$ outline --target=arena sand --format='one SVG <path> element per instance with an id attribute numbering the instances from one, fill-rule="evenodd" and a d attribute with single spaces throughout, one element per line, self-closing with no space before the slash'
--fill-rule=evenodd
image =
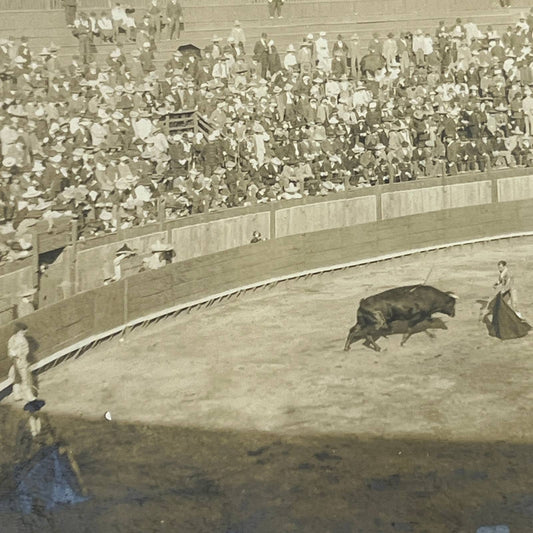
<path id="1" fill-rule="evenodd" d="M 481 525 L 507 524 L 513 533 L 533 532 L 533 337 L 502 342 L 489 336 L 478 320 L 480 306 L 476 300 L 490 297 L 497 276 L 496 261 L 506 258 L 514 275 L 522 314 L 533 320 L 533 240 L 525 238 L 464 247 L 382 262 L 257 290 L 238 299 L 136 329 L 121 342 L 116 338 L 40 376 L 40 394 L 47 402 L 46 409 L 59 435 L 70 445 L 91 498 L 86 503 L 22 520 L 13 514 L 0 515 L 0 531 L 77 531 L 249 533 L 306 532 L 406 532 L 451 533 L 474 532 Z M 435 340 L 418 333 L 400 348 L 400 335 L 378 341 L 383 350 L 379 355 L 358 343 L 345 353 L 343 345 L 360 298 L 396 286 L 423 282 L 429 274 L 428 284 L 459 294 L 456 318 L 444 317 L 449 330 L 436 330 Z M 104 420 L 106 410 L 112 414 L 112 422 Z"/>

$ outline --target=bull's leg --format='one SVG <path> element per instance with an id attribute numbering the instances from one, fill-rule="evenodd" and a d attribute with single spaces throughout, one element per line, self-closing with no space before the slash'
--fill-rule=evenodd
<path id="1" fill-rule="evenodd" d="M 400 345 L 403 346 L 405 344 L 412 334 L 412 333 L 410 330 L 403 334 L 402 340 Z"/>
<path id="2" fill-rule="evenodd" d="M 435 339 L 436 337 L 436 335 L 428 330 L 424 330 L 424 331 L 431 339 Z"/>
<path id="3" fill-rule="evenodd" d="M 376 344 L 375 339 L 372 335 L 368 334 L 364 337 L 366 338 L 364 345 L 373 349 L 377 352 L 381 352 L 381 348 Z"/>
<path id="4" fill-rule="evenodd" d="M 413 327 L 423 321 L 431 318 L 432 317 L 427 317 L 421 314 L 416 314 L 408 323 L 408 325 L 407 330 L 402 337 L 401 346 L 403 346 L 412 335 L 413 333 Z"/>

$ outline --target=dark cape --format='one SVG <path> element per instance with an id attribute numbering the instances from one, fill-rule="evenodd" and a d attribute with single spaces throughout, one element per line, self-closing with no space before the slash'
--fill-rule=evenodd
<path id="1" fill-rule="evenodd" d="M 504 340 L 519 338 L 527 335 L 531 327 L 525 320 L 518 316 L 506 302 L 499 292 L 488 304 L 488 310 L 491 312 L 484 319 L 489 335 Z M 492 318 L 488 318 L 491 313 Z"/>

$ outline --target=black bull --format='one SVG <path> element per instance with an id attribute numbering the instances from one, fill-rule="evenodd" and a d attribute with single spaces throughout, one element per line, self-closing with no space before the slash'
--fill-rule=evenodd
<path id="1" fill-rule="evenodd" d="M 351 344 L 360 339 L 366 339 L 365 344 L 380 352 L 380 348 L 375 341 L 379 337 L 397 333 L 404 333 L 401 344 L 403 345 L 412 334 L 421 331 L 438 328 L 447 329 L 441 320 L 432 319 L 432 314 L 439 312 L 452 317 L 455 315 L 455 305 L 457 296 L 449 292 L 443 292 L 433 287 L 424 285 L 412 285 L 388 290 L 361 300 L 357 313 L 357 322 L 350 330 L 345 345 L 345 350 L 349 350 Z"/>

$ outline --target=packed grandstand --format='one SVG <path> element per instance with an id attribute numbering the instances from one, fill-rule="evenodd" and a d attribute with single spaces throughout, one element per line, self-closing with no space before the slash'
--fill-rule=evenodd
<path id="1" fill-rule="evenodd" d="M 76 217 L 82 238 L 156 221 L 162 209 L 168 219 L 237 206 L 336 193 L 354 188 L 499 168 L 533 165 L 531 138 L 533 120 L 532 13 L 523 14 L 502 33 L 469 21 L 441 22 L 431 33 L 420 30 L 382 36 L 376 33 L 364 47 L 356 33 L 348 35 L 307 34 L 284 50 L 277 50 L 274 40 L 265 32 L 257 42 L 246 42 L 246 30 L 238 20 L 225 38 L 214 35 L 210 45 L 202 49 L 178 41 L 185 14 L 176 0 L 162 10 L 155 1 L 143 17 L 119 3 L 104 12 L 85 13 L 75 8 L 76 2 L 65 2 L 66 23 L 79 43 L 79 54 L 66 60 L 54 44 L 36 50 L 27 37 L 0 39 L 0 140 L 2 157 L 0 171 L 0 255 L 3 262 L 28 256 L 32 240 L 24 237 L 38 219 L 47 220 L 51 231 L 55 218 Z M 176 40 L 176 51 L 159 67 L 153 59 L 162 38 Z M 95 54 L 101 43 L 113 43 L 113 48 L 103 60 Z M 123 51 L 126 41 L 136 43 L 130 54 Z M 180 127 L 170 127 L 176 117 Z"/>

